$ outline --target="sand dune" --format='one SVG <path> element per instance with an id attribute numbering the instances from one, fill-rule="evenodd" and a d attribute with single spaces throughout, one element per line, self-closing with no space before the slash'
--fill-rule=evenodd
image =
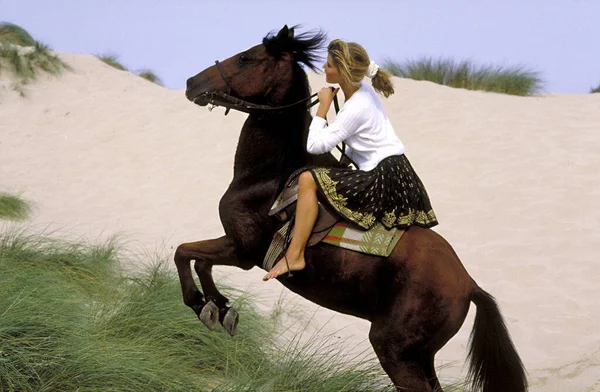
<path id="1" fill-rule="evenodd" d="M 397 93 L 383 103 L 406 147 L 408 157 L 426 185 L 441 225 L 434 229 L 449 240 L 478 284 L 497 297 L 514 341 L 529 373 L 532 391 L 600 391 L 600 261 L 600 95 L 547 95 L 526 98 L 448 88 L 426 82 L 394 79 Z M 244 115 L 233 111 L 225 118 L 222 108 L 211 112 L 187 102 L 182 91 L 167 90 L 129 73 L 117 71 L 90 55 L 59 54 L 75 71 L 58 78 L 45 78 L 27 88 L 26 99 L 12 91 L 4 73 L 0 80 L 0 191 L 16 192 L 37 205 L 31 222 L 37 229 L 56 230 L 62 235 L 96 241 L 120 232 L 131 250 L 142 249 L 170 254 L 179 243 L 222 235 L 216 207 L 232 176 L 233 156 Z M 321 309 L 287 292 L 288 303 L 315 314 L 307 331 L 335 331 L 355 349 L 367 348 L 368 322 Z M 279 282 L 262 283 L 262 272 L 256 268 L 248 272 L 225 267 L 216 269 L 220 280 L 255 293 L 265 311 L 273 306 L 283 291 Z M 441 379 L 461 376 L 474 314 L 474 306 L 463 328 L 438 355 L 438 364 L 450 364 L 441 371 Z M 325 84 L 322 75 L 310 75 L 314 91 Z"/>

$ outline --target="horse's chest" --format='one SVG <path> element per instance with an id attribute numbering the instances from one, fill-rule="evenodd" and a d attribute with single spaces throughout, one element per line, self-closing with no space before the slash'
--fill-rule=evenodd
<path id="1" fill-rule="evenodd" d="M 265 226 L 266 211 L 264 214 L 252 208 L 250 200 L 244 200 L 237 195 L 233 195 L 230 193 L 225 193 L 221 199 L 219 205 L 219 214 L 226 235 L 232 238 L 236 244 L 238 251 L 245 253 L 253 253 L 257 248 L 261 248 L 265 235 L 265 229 L 269 229 Z"/>

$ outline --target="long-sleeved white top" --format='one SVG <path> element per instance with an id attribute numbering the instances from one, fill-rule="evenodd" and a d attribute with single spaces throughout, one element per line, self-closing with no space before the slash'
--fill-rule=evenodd
<path id="1" fill-rule="evenodd" d="M 390 121 L 385 113 L 382 105 L 374 90 L 362 81 L 361 86 L 342 107 L 333 123 L 328 126 L 325 119 L 315 116 L 310 125 L 307 143 L 307 151 L 312 154 L 320 154 L 329 152 L 339 143 L 343 141 L 347 144 L 346 154 L 358 165 L 360 170 L 369 171 L 373 169 L 384 159 L 393 155 L 402 155 L 405 151 L 405 147 L 396 134 Z"/>

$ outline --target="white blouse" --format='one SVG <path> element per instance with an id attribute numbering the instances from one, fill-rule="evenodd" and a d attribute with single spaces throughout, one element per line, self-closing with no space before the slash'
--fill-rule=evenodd
<path id="1" fill-rule="evenodd" d="M 343 141 L 347 144 L 346 153 L 358 166 L 360 170 L 369 171 L 373 169 L 384 159 L 393 155 L 402 155 L 405 151 L 404 145 L 395 133 L 392 125 L 384 111 L 383 107 L 374 90 L 362 81 L 360 87 L 342 107 L 333 123 L 328 126 L 325 119 L 315 116 L 310 124 L 307 146 L 307 151 L 312 154 L 320 154 L 329 152 L 339 143 Z"/>

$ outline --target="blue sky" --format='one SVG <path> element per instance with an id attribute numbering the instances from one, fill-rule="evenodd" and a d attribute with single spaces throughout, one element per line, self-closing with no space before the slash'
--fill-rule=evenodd
<path id="1" fill-rule="evenodd" d="M 122 62 L 131 69 L 149 68 L 155 71 L 169 88 L 183 89 L 187 78 L 214 63 L 214 59 L 223 59 L 258 43 L 267 32 L 289 25 L 302 24 L 307 29 L 323 29 L 331 39 L 338 38 L 361 43 L 376 62 L 390 57 L 395 60 L 416 59 L 422 56 L 451 57 L 458 60 L 470 59 L 479 64 L 508 65 L 524 65 L 539 72 L 546 82 L 544 91 L 563 93 L 585 93 L 600 84 L 600 1 L 594 0 L 419 0 L 322 1 L 250 0 L 70 0 L 0 0 L 0 21 L 13 22 L 25 28 L 37 39 L 60 51 L 99 54 L 110 52 L 118 54 Z"/>

